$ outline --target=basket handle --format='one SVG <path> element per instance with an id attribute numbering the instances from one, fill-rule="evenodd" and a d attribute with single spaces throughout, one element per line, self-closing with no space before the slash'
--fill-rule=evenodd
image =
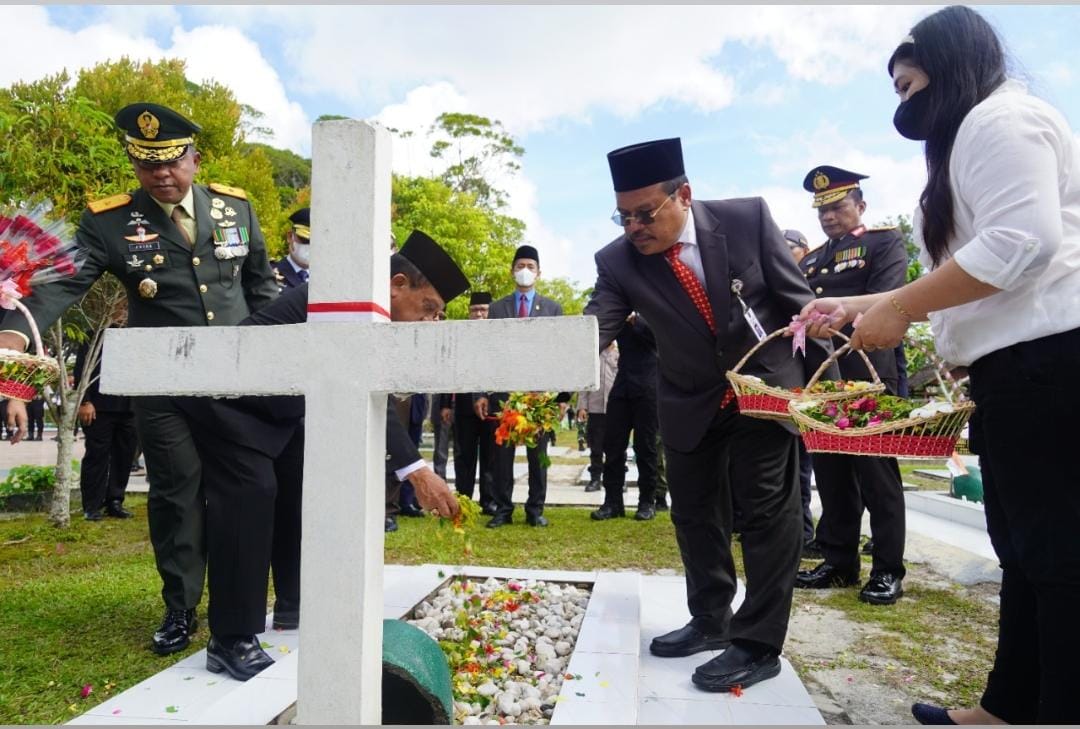
<path id="1" fill-rule="evenodd" d="M 7 296 L 7 300 L 11 303 L 26 317 L 32 336 L 32 340 L 37 354 L 41 356 L 45 356 L 40 333 L 33 316 L 27 308 L 18 300 Z"/>
<path id="2" fill-rule="evenodd" d="M 830 365 L 838 360 L 840 356 L 851 351 L 850 339 L 840 331 L 829 328 L 828 332 L 833 336 L 839 337 L 846 341 L 847 343 L 833 352 L 820 366 L 810 379 L 806 386 L 806 391 L 814 386 Z M 875 385 L 880 385 L 881 381 L 879 376 L 865 352 L 861 350 L 856 350 L 864 361 Z"/>
<path id="3" fill-rule="evenodd" d="M 786 326 L 775 331 L 754 345 L 732 369 L 731 372 L 738 373 L 746 363 L 760 348 L 773 339 L 783 334 L 788 330 Z"/>

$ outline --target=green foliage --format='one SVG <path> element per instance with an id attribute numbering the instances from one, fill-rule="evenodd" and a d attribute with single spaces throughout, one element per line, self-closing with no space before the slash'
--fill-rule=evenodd
<path id="1" fill-rule="evenodd" d="M 257 149 L 262 151 L 269 161 L 273 170 L 273 178 L 278 190 L 280 201 L 283 208 L 296 207 L 303 207 L 303 205 L 294 205 L 300 191 L 310 186 L 311 180 L 311 160 L 300 156 L 291 151 L 278 149 L 265 144 L 256 143 L 248 146 L 253 150 Z"/>
<path id="2" fill-rule="evenodd" d="M 21 465 L 11 468 L 6 479 L 0 483 L 0 497 L 16 494 L 43 493 L 49 492 L 53 489 L 56 479 L 56 469 L 52 466 Z"/>
<path id="3" fill-rule="evenodd" d="M 506 193 L 494 185 L 491 178 L 497 173 L 514 174 L 521 168 L 518 160 L 524 153 L 524 148 L 516 144 L 513 138 L 504 131 L 500 122 L 477 115 L 461 113 L 443 113 L 437 118 L 430 131 L 440 137 L 434 142 L 430 151 L 431 157 L 449 162 L 441 179 L 457 192 L 473 194 L 479 204 L 494 210 L 506 205 Z"/>

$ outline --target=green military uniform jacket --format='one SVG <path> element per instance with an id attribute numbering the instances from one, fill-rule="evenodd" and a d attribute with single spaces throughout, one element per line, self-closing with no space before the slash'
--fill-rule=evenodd
<path id="1" fill-rule="evenodd" d="M 197 234 L 192 246 L 177 225 L 166 216 L 162 208 L 142 189 L 91 203 L 83 214 L 75 237 L 87 257 L 77 275 L 37 287 L 24 301 L 41 329 L 48 327 L 106 271 L 115 275 L 126 287 L 129 303 L 129 327 L 155 327 L 209 325 L 233 325 L 276 298 L 279 293 L 256 216 L 243 190 L 215 184 L 192 186 Z M 30 335 L 25 318 L 13 311 L 5 318 L 4 327 Z"/>

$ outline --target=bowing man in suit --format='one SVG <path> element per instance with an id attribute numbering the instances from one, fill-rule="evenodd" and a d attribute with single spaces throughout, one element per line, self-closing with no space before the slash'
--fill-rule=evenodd
<path id="1" fill-rule="evenodd" d="M 286 235 L 289 246 L 289 253 L 282 259 L 270 262 L 279 286 L 283 290 L 297 287 L 309 280 L 310 248 L 310 208 L 302 208 L 291 214 L 289 219 L 292 224 L 292 228 Z"/>
<path id="2" fill-rule="evenodd" d="M 540 317 L 563 315 L 562 307 L 558 302 L 538 294 L 535 287 L 541 273 L 537 248 L 524 244 L 515 251 L 511 271 L 517 289 L 511 294 L 501 298 L 490 305 L 489 319 Z M 508 444 L 496 448 L 492 495 L 493 517 L 486 525 L 489 529 L 511 524 L 514 507 L 512 500 L 514 478 L 513 474 L 514 446 Z M 547 450 L 547 437 L 541 437 L 537 447 L 527 449 L 529 491 L 525 507 L 526 521 L 530 526 L 545 527 L 549 523 L 542 513 L 546 499 L 547 469 L 541 465 L 542 456 Z M 474 410 L 478 418 L 484 419 L 491 413 L 499 413 L 508 393 L 490 393 L 474 397 Z M 570 393 L 559 393 L 561 414 L 566 415 Z"/>
<path id="3" fill-rule="evenodd" d="M 740 415 L 724 374 L 767 332 L 784 326 L 813 298 L 762 198 L 695 201 L 684 168 L 679 138 L 649 142 L 615 150 L 608 155 L 616 196 L 615 222 L 624 232 L 595 255 L 598 278 L 585 313 L 597 316 L 602 349 L 617 336 L 630 312 L 637 311 L 649 321 L 655 337 L 659 360 L 658 409 L 672 503 L 671 513 L 686 574 L 690 624 L 653 639 L 650 652 L 662 656 L 684 656 L 707 650 L 728 649 L 695 670 L 692 682 L 707 691 L 728 691 L 738 684 L 744 687 L 778 675 L 801 546 L 796 430 L 790 426 Z M 792 356 L 790 339 L 777 339 L 764 347 L 743 370 L 784 388 L 803 385 L 806 370 L 800 358 Z M 747 597 L 736 614 L 730 607 L 736 591 L 736 576 L 730 545 L 734 509 L 740 511 Z M 826 345 L 816 342 L 808 353 L 820 363 Z"/>

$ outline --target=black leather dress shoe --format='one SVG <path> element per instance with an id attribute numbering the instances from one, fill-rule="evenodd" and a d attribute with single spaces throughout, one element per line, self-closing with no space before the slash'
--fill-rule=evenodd
<path id="1" fill-rule="evenodd" d="M 105 514 L 110 517 L 124 519 L 133 517 L 133 513 L 123 508 L 121 501 L 113 501 L 111 502 L 107 502 L 105 508 Z"/>
<path id="2" fill-rule="evenodd" d="M 536 527 L 546 527 L 549 525 L 549 521 L 542 515 L 534 517 L 526 517 L 526 522 L 529 526 Z"/>
<path id="3" fill-rule="evenodd" d="M 584 489 L 585 492 L 597 492 L 601 490 L 602 486 L 600 482 L 596 480 L 592 480 Z"/>
<path id="4" fill-rule="evenodd" d="M 241 636 L 220 639 L 212 635 L 206 647 L 206 667 L 210 672 L 217 673 L 227 672 L 234 678 L 241 681 L 246 681 L 273 664 L 273 659 L 262 649 L 256 636 Z"/>
<path id="5" fill-rule="evenodd" d="M 625 517 L 625 511 L 624 507 L 617 507 L 606 504 L 603 505 L 589 515 L 591 519 L 599 521 L 622 517 Z"/>
<path id="6" fill-rule="evenodd" d="M 84 520 L 89 521 L 102 521 L 104 517 L 100 510 L 94 510 L 90 511 L 84 511 Z"/>
<path id="7" fill-rule="evenodd" d="M 820 545 L 816 539 L 811 539 L 804 542 L 802 548 L 801 559 L 808 559 L 813 558 L 816 559 L 822 559 L 824 556 Z"/>
<path id="8" fill-rule="evenodd" d="M 858 584 L 859 576 L 858 571 L 846 571 L 827 563 L 822 563 L 810 570 L 799 571 L 796 576 L 795 587 L 809 589 L 822 589 L 852 586 Z"/>
<path id="9" fill-rule="evenodd" d="M 424 516 L 424 511 L 419 507 L 413 504 L 402 505 L 400 509 L 400 515 L 408 517 L 420 517 Z"/>
<path id="10" fill-rule="evenodd" d="M 656 512 L 665 512 L 669 511 L 669 506 L 666 499 L 659 499 L 656 503 L 655 508 Z"/>
<path id="11" fill-rule="evenodd" d="M 955 725 L 955 722 L 950 718 L 946 709 L 928 704 L 916 703 L 911 706 L 911 713 L 918 723 L 924 725 Z"/>
<path id="12" fill-rule="evenodd" d="M 152 638 L 152 650 L 159 655 L 167 655 L 185 649 L 190 643 L 190 636 L 196 632 L 198 625 L 195 609 L 185 610 L 167 609 L 162 622 Z"/>
<path id="13" fill-rule="evenodd" d="M 639 506 L 634 516 L 634 519 L 640 521 L 645 521 L 654 519 L 656 515 L 656 512 L 654 508 L 650 506 Z"/>
<path id="14" fill-rule="evenodd" d="M 299 604 L 291 600 L 276 600 L 274 605 L 272 627 L 277 630 L 293 630 L 298 629 L 299 623 Z"/>
<path id="15" fill-rule="evenodd" d="M 496 511 L 495 507 L 489 504 L 481 507 L 481 514 L 487 516 L 495 516 L 497 512 Z"/>
<path id="16" fill-rule="evenodd" d="M 650 644 L 650 652 L 655 655 L 663 657 L 682 657 L 708 650 L 719 650 L 727 648 L 731 642 L 720 634 L 705 633 L 690 624 L 686 626 L 663 635 L 655 637 Z"/>
<path id="17" fill-rule="evenodd" d="M 398 528 L 396 517 L 392 516 L 386 516 L 384 524 L 384 533 L 396 532 Z"/>
<path id="18" fill-rule="evenodd" d="M 512 516 L 503 516 L 495 515 L 486 525 L 487 528 L 496 528 L 512 524 Z"/>
<path id="19" fill-rule="evenodd" d="M 872 573 L 870 578 L 860 591 L 859 599 L 864 602 L 879 605 L 892 605 L 903 595 L 902 578 L 891 573 L 886 572 Z"/>
<path id="20" fill-rule="evenodd" d="M 751 650 L 738 643 L 733 643 L 723 653 L 697 668 L 692 676 L 692 682 L 702 690 L 716 692 L 728 692 L 737 687 L 746 688 L 759 682 L 776 676 L 780 673 L 781 667 L 777 652 L 773 650 Z"/>

